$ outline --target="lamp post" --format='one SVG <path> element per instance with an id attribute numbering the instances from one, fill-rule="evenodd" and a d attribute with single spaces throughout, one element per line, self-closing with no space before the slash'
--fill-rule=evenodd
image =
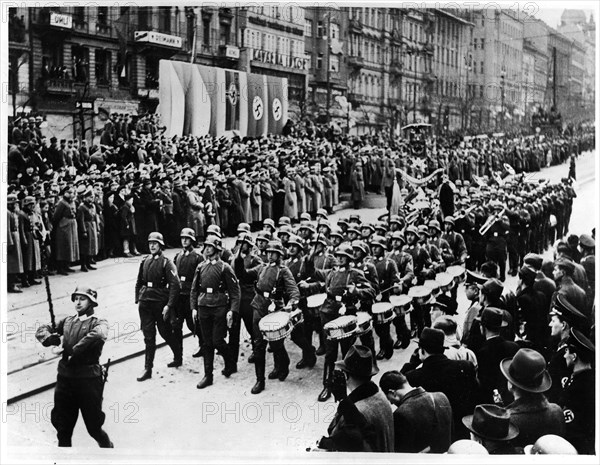
<path id="1" fill-rule="evenodd" d="M 470 123 L 470 106 L 469 83 L 469 72 L 471 71 L 472 61 L 472 56 L 469 52 L 469 54 L 465 56 L 466 81 L 465 100 L 465 108 L 463 113 L 462 128 L 464 132 L 466 126 L 467 128 Z"/>
<path id="2" fill-rule="evenodd" d="M 331 71 L 330 73 L 331 64 L 330 62 L 331 58 L 331 11 L 326 14 L 327 18 L 327 27 L 326 31 L 327 35 L 327 60 L 326 83 L 327 92 L 326 97 L 326 109 L 327 113 L 326 115 L 328 125 L 330 122 L 330 114 L 331 92 L 330 84 L 331 76 Z"/>
<path id="3" fill-rule="evenodd" d="M 501 73 L 501 130 L 504 131 L 504 126 L 505 112 L 504 108 L 505 92 L 505 74 L 504 69 Z"/>

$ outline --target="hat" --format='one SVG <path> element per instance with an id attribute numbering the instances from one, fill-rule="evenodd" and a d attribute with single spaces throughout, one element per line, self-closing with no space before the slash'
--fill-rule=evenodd
<path id="1" fill-rule="evenodd" d="M 279 253 L 282 258 L 285 254 L 284 249 L 280 241 L 276 240 L 271 240 L 273 241 L 269 241 L 266 251 L 267 252 L 272 252 Z"/>
<path id="2" fill-rule="evenodd" d="M 577 309 L 568 301 L 567 297 L 561 294 L 557 294 L 550 312 L 549 311 L 549 316 L 558 316 L 570 325 L 579 327 L 586 324 L 587 320 L 586 316 Z"/>
<path id="3" fill-rule="evenodd" d="M 352 249 L 357 249 L 364 253 L 366 255 L 370 254 L 369 253 L 369 249 L 367 244 L 363 241 L 359 240 L 356 240 L 352 242 Z"/>
<path id="4" fill-rule="evenodd" d="M 303 250 L 304 249 L 304 245 L 300 237 L 294 234 L 292 234 L 289 239 L 287 243 L 288 247 L 294 245 L 298 247 Z"/>
<path id="5" fill-rule="evenodd" d="M 26 196 L 23 201 L 23 206 L 29 205 L 31 204 L 35 204 L 36 201 L 34 197 L 32 196 Z"/>
<path id="6" fill-rule="evenodd" d="M 482 293 L 492 298 L 499 298 L 502 294 L 503 290 L 503 286 L 502 282 L 495 278 L 487 279 L 484 284 L 478 286 Z"/>
<path id="7" fill-rule="evenodd" d="M 554 266 L 560 267 L 560 268 L 564 269 L 567 274 L 572 276 L 575 270 L 575 265 L 573 261 L 569 259 L 565 258 L 559 258 L 554 262 Z"/>
<path id="8" fill-rule="evenodd" d="M 181 231 L 180 236 L 181 238 L 185 237 L 189 238 L 196 243 L 195 232 L 192 228 L 183 228 Z"/>
<path id="9" fill-rule="evenodd" d="M 242 232 L 246 232 L 250 233 L 251 229 L 249 224 L 247 223 L 239 223 L 237 230 L 238 233 Z"/>
<path id="10" fill-rule="evenodd" d="M 215 235 L 210 235 L 205 239 L 204 246 L 211 246 L 215 248 L 216 250 L 221 251 L 222 249 L 222 240 L 218 237 Z"/>
<path id="11" fill-rule="evenodd" d="M 262 230 L 263 231 L 259 231 L 256 236 L 256 240 L 269 241 L 272 239 L 272 234 L 269 232 Z"/>
<path id="12" fill-rule="evenodd" d="M 588 352 L 593 354 L 595 350 L 595 347 L 593 343 L 579 331 L 577 329 L 571 328 L 570 331 L 570 335 L 568 339 L 567 344 L 574 347 L 578 351 Z"/>
<path id="13" fill-rule="evenodd" d="M 590 248 L 595 248 L 595 241 L 590 235 L 586 234 L 582 234 L 579 238 L 579 245 L 583 247 Z"/>
<path id="14" fill-rule="evenodd" d="M 245 242 L 251 246 L 253 246 L 253 239 L 251 234 L 246 232 L 242 232 L 239 236 L 238 235 L 237 242 Z"/>
<path id="15" fill-rule="evenodd" d="M 540 270 L 542 267 L 543 262 L 543 258 L 540 254 L 529 253 L 525 255 L 524 259 L 523 259 L 525 264 L 528 265 L 532 266 L 535 270 Z"/>
<path id="16" fill-rule="evenodd" d="M 519 388 L 528 392 L 535 393 L 542 393 L 547 391 L 552 385 L 552 380 L 546 368 L 546 362 L 543 356 L 538 352 L 532 349 L 522 348 L 517 352 L 513 358 L 505 358 L 500 364 L 501 371 L 507 380 Z"/>
<path id="17" fill-rule="evenodd" d="M 502 327 L 508 326 L 508 322 L 503 319 L 504 311 L 501 309 L 493 307 L 486 307 L 482 312 L 480 317 L 481 325 L 486 328 L 492 330 L 498 330 Z"/>
<path id="18" fill-rule="evenodd" d="M 343 360 L 335 363 L 336 368 L 353 375 L 361 377 L 370 377 L 376 375 L 380 370 L 373 364 L 373 354 L 369 348 L 361 345 L 353 345 L 349 350 Z"/>
<path id="19" fill-rule="evenodd" d="M 428 228 L 431 228 L 436 229 L 441 232 L 441 230 L 439 222 L 436 220 L 431 220 L 428 224 Z"/>
<path id="20" fill-rule="evenodd" d="M 533 445 L 528 445 L 524 447 L 524 453 L 527 455 L 579 455 L 576 449 L 572 444 L 562 437 L 557 435 L 550 434 L 539 437 Z"/>
<path id="21" fill-rule="evenodd" d="M 472 432 L 476 435 L 485 439 L 496 441 L 508 441 L 518 436 L 519 432 L 519 428 L 510 421 L 510 414 L 506 409 L 493 404 L 482 404 L 476 406 L 473 415 L 468 415 L 462 418 L 463 424 Z"/>
<path id="22" fill-rule="evenodd" d="M 89 287 L 77 286 L 75 290 L 71 296 L 71 300 L 74 301 L 76 295 L 82 295 L 87 297 L 92 303 L 94 307 L 98 305 L 97 298 L 97 291 Z"/>
<path id="23" fill-rule="evenodd" d="M 328 214 L 326 210 L 322 208 L 321 208 L 317 210 L 316 215 L 319 216 L 325 216 L 323 217 L 327 218 Z"/>
<path id="24" fill-rule="evenodd" d="M 454 225 L 455 223 L 455 221 L 453 217 L 451 216 L 446 216 L 444 219 L 444 223 L 446 223 Z"/>
<path id="25" fill-rule="evenodd" d="M 348 244 L 341 244 L 334 252 L 335 257 L 336 256 L 343 255 L 351 259 L 353 258 L 353 252 L 352 247 Z"/>
<path id="26" fill-rule="evenodd" d="M 441 294 L 435 298 L 431 303 L 431 307 L 438 306 L 445 314 L 452 315 L 456 315 L 457 306 L 457 302 L 455 300 L 444 294 Z"/>
<path id="27" fill-rule="evenodd" d="M 445 336 L 444 332 L 438 329 L 428 328 L 427 327 L 423 329 L 418 342 L 419 346 L 425 350 L 430 353 L 443 353 L 445 348 L 444 346 Z"/>
<path id="28" fill-rule="evenodd" d="M 525 283 L 532 282 L 534 281 L 536 276 L 537 276 L 537 272 L 531 267 L 527 265 L 523 265 L 519 271 L 519 276 Z"/>
<path id="29" fill-rule="evenodd" d="M 163 235 L 159 232 L 151 232 L 148 237 L 147 241 L 150 242 L 157 242 L 163 246 L 165 245 Z"/>
<path id="30" fill-rule="evenodd" d="M 287 225 L 291 225 L 291 221 L 289 217 L 285 216 L 281 216 L 279 219 L 278 224 L 280 226 Z"/>
<path id="31" fill-rule="evenodd" d="M 405 231 L 405 235 L 409 233 L 412 233 L 416 235 L 414 236 L 418 236 L 419 232 L 417 228 L 413 225 L 409 226 L 408 226 Z"/>
<path id="32" fill-rule="evenodd" d="M 428 230 L 427 226 L 423 224 L 418 226 L 418 232 L 419 234 L 423 234 L 429 236 L 430 236 L 429 230 Z"/>
<path id="33" fill-rule="evenodd" d="M 272 230 L 275 230 L 276 228 L 275 223 L 272 218 L 267 218 L 263 220 L 263 226 L 268 226 L 272 228 Z"/>

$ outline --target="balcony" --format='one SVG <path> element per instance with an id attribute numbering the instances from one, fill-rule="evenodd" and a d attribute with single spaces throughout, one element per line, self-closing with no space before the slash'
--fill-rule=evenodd
<path id="1" fill-rule="evenodd" d="M 363 29 L 362 24 L 359 20 L 355 19 L 351 19 L 349 22 L 349 28 L 351 32 L 359 33 L 363 33 L 362 32 Z"/>
<path id="2" fill-rule="evenodd" d="M 44 86 L 47 93 L 52 94 L 67 95 L 71 95 L 75 93 L 75 83 L 72 79 L 56 78 L 50 78 L 45 81 Z"/>
<path id="3" fill-rule="evenodd" d="M 355 106 L 365 102 L 365 98 L 362 94 L 350 92 L 349 91 L 347 100 L 353 104 Z"/>
<path id="4" fill-rule="evenodd" d="M 348 66 L 358 69 L 360 69 L 364 67 L 364 59 L 362 56 L 356 55 L 348 55 L 347 60 Z"/>
<path id="5" fill-rule="evenodd" d="M 97 23 L 96 26 L 96 30 L 98 34 L 109 35 L 111 34 L 111 27 L 109 24 L 105 24 Z"/>

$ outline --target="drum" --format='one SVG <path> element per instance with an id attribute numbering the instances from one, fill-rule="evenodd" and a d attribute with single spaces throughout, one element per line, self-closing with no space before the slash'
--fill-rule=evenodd
<path id="1" fill-rule="evenodd" d="M 448 292 L 453 288 L 454 284 L 454 277 L 448 273 L 446 272 L 444 273 L 438 273 L 436 276 L 435 281 L 439 284 L 441 293 L 442 292 Z"/>
<path id="2" fill-rule="evenodd" d="M 431 297 L 432 293 L 431 289 L 425 286 L 415 286 L 409 289 L 408 296 L 411 297 L 413 304 L 425 305 Z"/>
<path id="3" fill-rule="evenodd" d="M 307 308 L 312 308 L 310 309 L 318 308 L 322 306 L 326 299 L 327 295 L 326 293 L 322 293 L 320 294 L 316 294 L 309 296 L 306 298 L 307 302 Z"/>
<path id="4" fill-rule="evenodd" d="M 366 312 L 359 312 L 356 314 L 357 322 L 357 328 L 354 335 L 360 336 L 365 334 L 372 330 L 372 317 Z"/>
<path id="5" fill-rule="evenodd" d="M 447 268 L 446 272 L 452 276 L 453 276 L 454 280 L 454 281 L 457 285 L 464 281 L 466 276 L 466 272 L 465 268 L 459 265 L 455 265 Z"/>
<path id="6" fill-rule="evenodd" d="M 372 305 L 372 310 L 373 316 L 377 324 L 384 324 L 390 322 L 395 316 L 392 304 L 387 302 L 379 302 Z"/>
<path id="7" fill-rule="evenodd" d="M 290 318 L 290 314 L 284 311 L 278 311 L 265 315 L 259 322 L 259 328 L 265 340 L 270 341 L 268 342 L 277 341 L 283 339 L 288 335 L 289 335 L 294 326 Z"/>
<path id="8" fill-rule="evenodd" d="M 349 315 L 343 315 L 325 324 L 323 328 L 328 339 L 333 340 L 340 340 L 353 336 L 357 328 L 357 317 Z"/>
<path id="9" fill-rule="evenodd" d="M 427 287 L 427 288 L 431 289 L 431 294 L 435 297 L 439 296 L 441 292 L 441 291 L 439 283 L 435 280 L 425 280 L 423 284 L 423 286 Z"/>
<path id="10" fill-rule="evenodd" d="M 410 296 L 402 294 L 404 295 L 394 295 L 390 296 L 390 302 L 396 315 L 401 316 L 409 312 L 412 300 Z"/>
<path id="11" fill-rule="evenodd" d="M 304 322 L 304 317 L 303 313 L 301 309 L 296 309 L 289 314 L 290 318 L 290 323 L 292 324 L 292 328 Z"/>

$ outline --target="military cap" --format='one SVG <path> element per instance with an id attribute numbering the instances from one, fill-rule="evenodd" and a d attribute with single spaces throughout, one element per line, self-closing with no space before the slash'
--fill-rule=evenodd
<path id="1" fill-rule="evenodd" d="M 483 294 L 493 297 L 498 298 L 501 296 L 504 288 L 502 282 L 495 278 L 491 278 L 486 281 L 482 285 L 478 285 L 478 286 Z"/>
<path id="2" fill-rule="evenodd" d="M 557 316 L 571 325 L 577 327 L 581 327 L 586 325 L 587 319 L 583 313 L 582 313 L 571 304 L 565 296 L 561 294 L 557 294 L 550 312 L 549 311 L 549 316 Z"/>
<path id="3" fill-rule="evenodd" d="M 578 330 L 574 328 L 570 328 L 570 335 L 567 341 L 567 345 L 574 347 L 576 351 L 580 351 L 587 352 L 593 354 L 595 350 L 595 347 L 593 343 Z"/>
<path id="4" fill-rule="evenodd" d="M 558 267 L 563 269 L 569 275 L 573 275 L 573 274 L 575 270 L 575 264 L 572 260 L 565 258 L 558 258 L 554 263 L 554 265 Z"/>
<path id="5" fill-rule="evenodd" d="M 587 248 L 595 248 L 595 241 L 590 235 L 586 234 L 582 234 L 579 238 L 579 242 L 580 246 Z"/>

